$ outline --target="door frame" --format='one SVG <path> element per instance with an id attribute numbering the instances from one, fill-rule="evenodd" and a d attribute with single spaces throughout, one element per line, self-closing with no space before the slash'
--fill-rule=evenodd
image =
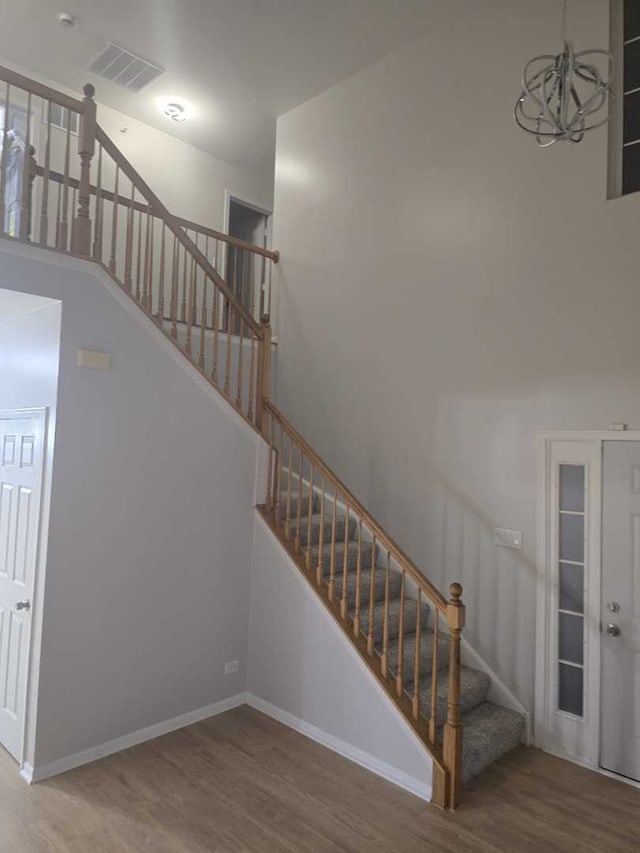
<path id="1" fill-rule="evenodd" d="M 41 466 L 37 512 L 35 558 L 27 651 L 27 673 L 25 681 L 24 712 L 20 742 L 20 754 L 18 761 L 21 773 L 25 766 L 25 756 L 27 749 L 27 739 L 29 732 L 35 732 L 35 721 L 37 688 L 39 669 L 39 651 L 35 647 L 34 638 L 41 636 L 44 586 L 43 581 L 43 571 L 45 556 L 43 545 L 47 534 L 43 529 L 44 509 L 46 497 L 47 469 L 49 454 L 48 439 L 49 421 L 49 407 L 32 407 L 34 408 L 0 409 L 0 418 L 13 417 L 39 418 L 42 432 Z"/>
<path id="2" fill-rule="evenodd" d="M 534 742 L 537 747 L 583 766 L 633 785 L 639 784 L 600 768 L 601 631 L 602 545 L 602 465 L 604 441 L 640 441 L 640 430 L 611 429 L 607 430 L 546 431 L 537 433 L 537 476 L 536 621 Z M 585 573 L 586 592 L 584 609 L 585 635 L 588 651 L 583 674 L 587 685 L 583 720 L 551 708 L 551 700 L 555 698 L 554 686 L 556 658 L 555 645 L 555 568 L 552 561 L 554 550 L 556 500 L 553 491 L 555 465 L 561 463 L 563 455 L 568 463 L 586 464 L 588 470 L 587 501 L 585 508 L 585 521 L 588 531 Z M 551 722 L 561 731 L 560 742 L 554 741 Z"/>

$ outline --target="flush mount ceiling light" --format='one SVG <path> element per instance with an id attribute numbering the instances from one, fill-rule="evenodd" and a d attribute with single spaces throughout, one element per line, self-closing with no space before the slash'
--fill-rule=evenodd
<path id="1" fill-rule="evenodd" d="M 173 121 L 179 123 L 185 122 L 188 118 L 186 107 L 179 103 L 173 101 L 164 104 L 163 109 L 164 115 Z"/>
<path id="2" fill-rule="evenodd" d="M 518 126 L 533 136 L 541 147 L 547 147 L 558 141 L 581 142 L 585 133 L 607 123 L 610 117 L 608 109 L 610 86 L 593 60 L 597 56 L 611 58 L 606 50 L 594 49 L 575 52 L 572 42 L 567 39 L 567 0 L 564 4 L 561 33 L 563 49 L 558 55 L 546 54 L 535 57 L 526 64 L 522 78 L 522 90 L 514 109 L 514 116 Z"/>
<path id="3" fill-rule="evenodd" d="M 58 23 L 62 26 L 66 28 L 73 28 L 76 22 L 74 17 L 68 13 L 60 13 L 58 16 Z"/>

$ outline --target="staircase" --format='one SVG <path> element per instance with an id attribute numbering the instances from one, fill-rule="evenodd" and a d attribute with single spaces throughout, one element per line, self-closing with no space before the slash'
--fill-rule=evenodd
<path id="1" fill-rule="evenodd" d="M 460 664 L 460 646 L 465 614 L 460 584 L 451 584 L 447 600 L 429 581 L 270 401 L 271 330 L 269 325 L 271 269 L 279 255 L 172 216 L 97 123 L 93 87 L 87 85 L 81 102 L 0 66 L 5 89 L 0 168 L 0 236 L 38 244 L 42 247 L 93 260 L 102 266 L 269 445 L 269 462 L 266 501 L 259 511 L 426 748 L 433 763 L 433 802 L 452 809 L 460 802 L 463 783 L 522 741 L 524 717 L 487 699 L 491 679 L 483 672 Z M 70 114 L 79 114 L 78 157 L 72 155 L 69 129 L 62 152 L 51 144 L 51 104 Z M 11 114 L 23 114 L 27 132 L 20 136 L 11 124 Z M 45 119 L 42 131 L 32 118 L 36 106 Z"/>

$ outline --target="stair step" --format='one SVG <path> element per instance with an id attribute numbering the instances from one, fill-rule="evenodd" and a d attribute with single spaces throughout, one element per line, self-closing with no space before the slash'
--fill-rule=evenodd
<path id="1" fill-rule="evenodd" d="M 370 569 L 361 569 L 360 576 L 360 603 L 361 609 L 369 606 L 371 575 Z M 379 602 L 384 600 L 386 587 L 385 571 L 377 568 L 374 579 L 374 601 Z M 355 606 L 357 581 L 357 570 L 352 570 L 347 573 L 347 598 L 349 605 L 349 611 L 352 612 Z M 399 597 L 401 586 L 401 576 L 399 572 L 391 571 L 389 578 L 389 602 Z M 343 591 L 343 572 L 341 564 L 335 575 L 335 597 L 341 600 Z M 324 580 L 328 581 L 330 574 L 330 569 L 325 567 Z"/>
<path id="2" fill-rule="evenodd" d="M 433 656 L 433 631 L 430 627 L 421 631 L 420 656 L 420 669 L 421 675 L 428 675 L 432 672 Z M 405 684 L 413 680 L 416 639 L 415 633 L 405 636 L 403 652 L 403 667 Z M 449 661 L 449 635 L 447 631 L 440 630 L 438 634 L 438 655 L 437 659 L 438 669 L 447 668 Z M 397 671 L 398 651 L 399 641 L 396 637 L 388 646 L 390 671 L 395 675 Z"/>
<path id="3" fill-rule="evenodd" d="M 370 569 L 374 555 L 372 542 L 362 542 L 360 549 L 360 558 L 361 570 Z M 347 543 L 347 564 L 349 573 L 356 570 L 358 561 L 358 542 L 350 539 Z M 344 565 L 345 545 L 344 541 L 336 544 L 335 549 L 335 570 L 336 578 L 342 575 Z M 331 564 L 331 547 L 322 547 L 322 558 L 323 574 L 330 572 Z M 316 566 L 320 563 L 320 550 L 319 546 L 311 547 L 311 565 Z M 376 563 L 379 555 L 379 547 L 375 545 L 375 557 Z M 384 569 L 380 569 L 381 574 Z"/>
<path id="4" fill-rule="evenodd" d="M 299 496 L 297 491 L 292 491 L 289 497 L 290 501 L 289 519 L 293 519 L 297 518 Z M 280 520 L 285 519 L 287 512 L 287 506 L 288 498 L 285 486 L 282 490 L 280 497 Z M 301 514 L 307 515 L 309 506 L 309 495 L 308 491 L 303 491 L 302 498 Z M 312 513 L 320 512 L 320 495 L 314 491 L 312 497 Z"/>
<path id="5" fill-rule="evenodd" d="M 513 749 L 521 742 L 524 733 L 525 721 L 523 716 L 517 712 L 489 702 L 484 702 L 463 715 L 463 778 L 465 782 L 477 775 L 486 767 Z"/>
<path id="6" fill-rule="evenodd" d="M 462 714 L 466 713 L 485 702 L 491 681 L 488 675 L 482 671 L 461 665 L 460 672 L 460 705 Z M 438 670 L 436 708 L 436 719 L 439 725 L 443 725 L 446 719 L 449 681 L 449 667 Z M 420 692 L 420 712 L 425 718 L 430 719 L 431 697 L 431 672 L 428 678 L 421 679 Z M 411 697 L 413 694 L 413 678 L 406 688 L 407 692 Z"/>
<path id="7" fill-rule="evenodd" d="M 319 512 L 311 516 L 311 533 L 310 542 L 312 547 L 318 545 L 320 540 L 320 531 L 323 530 L 322 542 L 327 543 L 332 542 L 333 530 L 333 522 L 331 510 L 327 513 L 326 509 L 323 517 Z M 346 515 L 338 515 L 336 519 L 335 534 L 336 543 L 344 543 L 346 530 Z M 307 546 L 309 539 L 309 518 L 306 514 L 301 518 L 300 529 L 300 542 L 303 547 Z M 349 518 L 348 540 L 353 540 L 357 534 L 357 521 L 353 518 Z"/>
<path id="8" fill-rule="evenodd" d="M 390 645 L 399 635 L 399 629 L 401 601 L 398 597 L 389 602 L 388 625 L 388 637 Z M 373 614 L 373 635 L 376 646 L 382 643 L 384 628 L 384 601 L 375 603 Z M 416 631 L 417 611 L 417 600 L 406 598 L 404 608 L 404 622 L 405 634 L 412 634 Z M 361 633 L 367 636 L 369 632 L 369 607 L 364 607 L 360 612 Z M 421 609 L 421 625 L 427 625 L 430 609 L 424 602 Z"/>

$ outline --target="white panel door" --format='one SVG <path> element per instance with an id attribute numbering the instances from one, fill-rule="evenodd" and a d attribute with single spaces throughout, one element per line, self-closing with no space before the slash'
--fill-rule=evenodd
<path id="1" fill-rule="evenodd" d="M 32 611 L 32 604 L 39 526 L 45 420 L 45 411 L 0 412 L 0 742 L 18 761 L 22 761 L 22 751 L 26 698 Z"/>
<path id="2" fill-rule="evenodd" d="M 640 782 L 640 442 L 604 442 L 603 473 L 602 609 L 601 767 Z"/>

